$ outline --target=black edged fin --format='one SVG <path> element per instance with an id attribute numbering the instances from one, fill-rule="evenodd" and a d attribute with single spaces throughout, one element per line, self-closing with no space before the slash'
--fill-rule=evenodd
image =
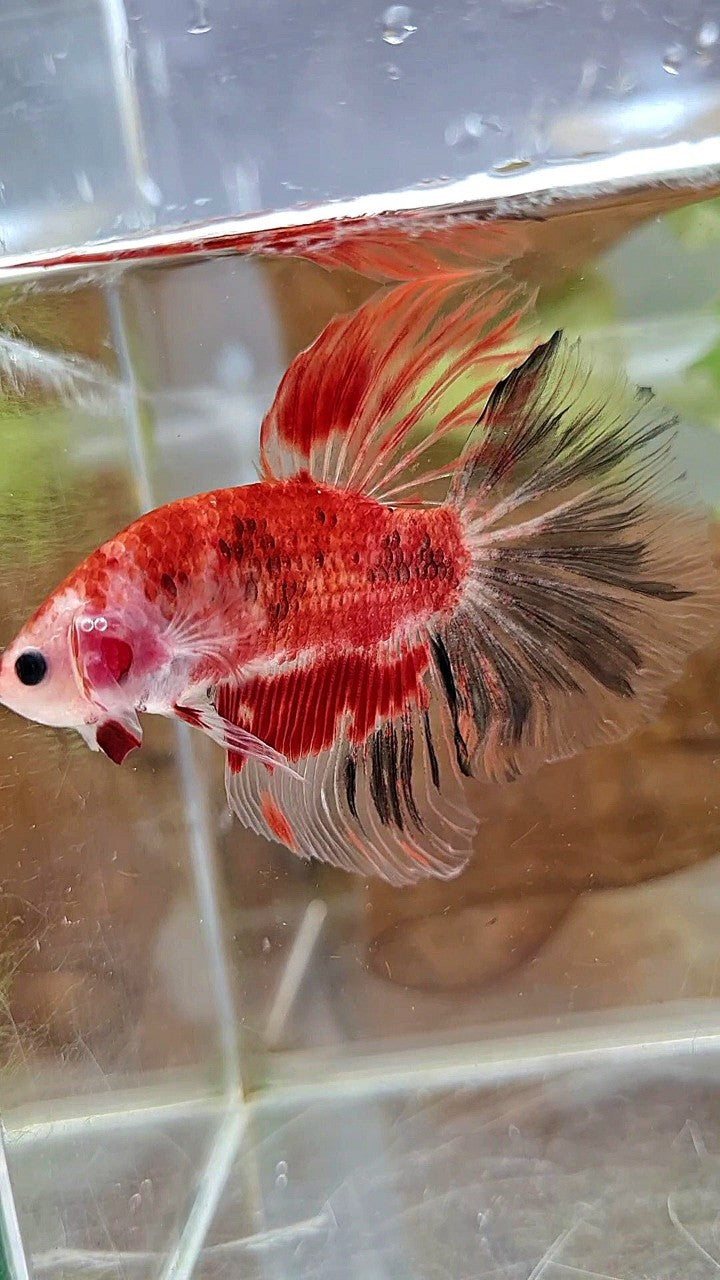
<path id="1" fill-rule="evenodd" d="M 606 379 L 558 332 L 494 388 L 479 424 L 480 440 L 467 451 L 449 498 L 461 510 L 474 561 L 457 615 L 434 623 L 433 645 L 453 727 L 473 771 L 508 780 L 531 765 L 621 737 L 658 713 L 666 690 L 688 659 L 720 626 L 718 586 L 706 518 L 690 495 L 675 452 L 675 419 L 661 410 L 645 391 L 637 393 L 621 379 Z"/>

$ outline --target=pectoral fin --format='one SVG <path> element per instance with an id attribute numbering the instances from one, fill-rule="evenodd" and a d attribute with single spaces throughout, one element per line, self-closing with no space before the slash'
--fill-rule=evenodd
<path id="1" fill-rule="evenodd" d="M 129 710 L 121 715 L 113 714 L 106 717 L 93 724 L 78 726 L 78 731 L 88 747 L 95 751 L 102 751 L 116 764 L 122 764 L 128 754 L 142 745 L 142 730 L 138 719 L 134 711 Z"/>

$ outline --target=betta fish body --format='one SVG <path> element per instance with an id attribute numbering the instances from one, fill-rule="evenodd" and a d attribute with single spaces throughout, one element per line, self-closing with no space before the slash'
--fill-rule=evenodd
<path id="1" fill-rule="evenodd" d="M 143 740 L 138 712 L 174 716 L 204 731 L 225 749 L 229 806 L 246 825 L 298 853 L 398 884 L 457 874 L 467 860 L 478 822 L 467 801 L 465 778 L 511 779 L 534 764 L 623 736 L 658 710 L 664 689 L 710 630 L 713 571 L 704 521 L 688 508 L 673 462 L 673 422 L 655 410 L 650 395 L 599 381 L 574 345 L 557 334 L 525 357 L 506 355 L 507 377 L 487 383 L 518 321 L 512 292 L 476 289 L 458 299 L 457 282 L 411 282 L 334 321 L 289 367 L 261 430 L 262 481 L 186 498 L 143 516 L 92 554 L 40 608 L 0 660 L 0 702 L 38 722 L 77 728 L 88 744 L 118 763 Z M 457 427 L 470 433 L 460 457 L 439 465 L 436 445 Z M 443 481 L 445 500 L 430 501 L 431 488 Z"/>

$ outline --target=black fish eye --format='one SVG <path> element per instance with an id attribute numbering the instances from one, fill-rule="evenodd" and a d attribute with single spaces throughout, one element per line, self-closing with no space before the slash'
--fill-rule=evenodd
<path id="1" fill-rule="evenodd" d="M 23 685 L 32 686 L 39 684 L 47 673 L 47 662 L 41 651 L 29 649 L 20 654 L 15 663 L 15 671 L 19 680 Z"/>

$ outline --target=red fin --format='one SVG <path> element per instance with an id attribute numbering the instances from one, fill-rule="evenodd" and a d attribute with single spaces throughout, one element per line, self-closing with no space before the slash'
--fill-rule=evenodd
<path id="1" fill-rule="evenodd" d="M 305 469 L 320 482 L 364 491 L 380 498 L 409 500 L 427 490 L 428 480 L 445 478 L 453 472 L 454 462 L 438 465 L 436 446 L 450 431 L 459 430 L 466 436 L 476 422 L 496 379 L 516 362 L 519 354 L 511 348 L 520 315 L 528 299 L 521 290 L 500 279 L 482 281 L 441 277 L 436 281 L 413 282 L 371 299 L 355 313 L 334 318 L 312 346 L 297 357 L 287 371 L 262 426 L 261 447 L 264 475 L 283 479 Z"/>
<path id="2" fill-rule="evenodd" d="M 462 604 L 455 616 L 432 625 L 434 666 L 444 690 L 459 768 L 500 779 L 513 777 L 528 766 L 624 736 L 658 712 L 666 689 L 689 657 L 720 625 L 717 575 L 713 565 L 706 517 L 695 510 L 674 452 L 675 420 L 655 407 L 648 392 L 634 392 L 620 379 L 602 379 L 558 333 L 494 389 L 479 425 L 481 441 L 470 448 L 451 488 L 450 500 L 461 508 L 473 561 Z"/>
<path id="3" fill-rule="evenodd" d="M 174 704 L 173 713 L 186 723 L 201 730 L 232 755 L 233 760 L 241 762 L 248 758 L 255 758 L 270 767 L 285 769 L 289 767 L 286 756 L 256 734 L 227 718 L 208 702 L 198 703 Z"/>
<path id="4" fill-rule="evenodd" d="M 216 702 L 218 715 L 225 721 L 236 724 L 292 761 L 327 750 L 337 738 L 341 725 L 347 721 L 346 733 L 351 743 L 362 743 L 381 721 L 398 716 L 410 702 L 424 708 L 428 699 L 421 677 L 429 662 L 426 646 L 422 644 L 408 648 L 401 654 L 378 658 L 361 651 L 327 656 L 276 674 L 253 677 L 242 684 L 224 683 L 218 687 Z"/>
<path id="5" fill-rule="evenodd" d="M 326 267 L 347 267 L 379 281 L 404 281 L 455 276 L 475 275 L 520 256 L 526 245 L 526 234 L 518 223 L 482 222 L 475 217 L 455 216 L 430 223 L 414 218 L 380 220 L 360 228 L 351 225 L 345 232 L 342 226 L 332 239 L 319 246 L 300 251 L 301 255 Z"/>
<path id="6" fill-rule="evenodd" d="M 261 806 L 263 815 L 268 827 L 278 841 L 294 852 L 298 852 L 297 842 L 291 825 L 270 791 L 266 790 L 261 793 Z"/>
<path id="7" fill-rule="evenodd" d="M 115 763 L 120 765 L 130 752 L 140 747 L 142 740 L 120 722 L 115 720 L 105 720 L 98 725 L 96 731 L 96 738 L 97 746 Z"/>
<path id="8" fill-rule="evenodd" d="M 363 875 L 376 874 L 396 884 L 412 883 L 430 874 L 445 878 L 457 874 L 466 861 L 477 822 L 468 810 L 456 761 L 448 750 L 442 724 L 434 714 L 432 691 L 425 683 L 429 657 L 426 646 L 418 643 L 374 659 L 364 652 L 330 657 L 310 665 L 218 689 L 218 705 L 224 717 L 240 721 L 295 761 L 296 773 L 270 771 L 257 760 L 229 754 L 225 780 L 231 808 L 246 825 L 305 857 L 315 857 Z"/>

